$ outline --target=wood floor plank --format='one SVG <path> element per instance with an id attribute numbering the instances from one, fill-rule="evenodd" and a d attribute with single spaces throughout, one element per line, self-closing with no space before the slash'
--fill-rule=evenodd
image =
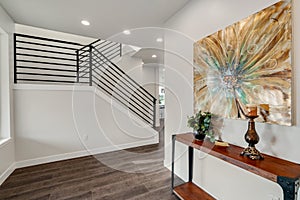
<path id="1" fill-rule="evenodd" d="M 12 174 L 0 187 L 0 200 L 98 200 L 96 199 L 105 200 L 155 200 L 159 199 L 168 200 L 173 200 L 178 199 L 171 193 L 170 182 L 170 171 L 163 166 L 164 150 L 162 139 L 159 144 L 106 153 L 93 156 L 88 156 L 23 168 L 15 170 Z M 160 138 L 163 138 L 163 129 L 161 129 Z M 177 178 L 176 181 L 181 181 Z"/>

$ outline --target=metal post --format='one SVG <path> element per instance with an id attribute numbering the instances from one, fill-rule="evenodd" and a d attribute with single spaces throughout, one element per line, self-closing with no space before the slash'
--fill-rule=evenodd
<path id="1" fill-rule="evenodd" d="M 79 52 L 80 51 L 76 50 L 76 63 L 77 67 L 76 74 L 76 82 L 79 83 Z"/>
<path id="2" fill-rule="evenodd" d="M 193 176 L 193 151 L 194 151 L 193 147 L 189 146 L 188 149 L 189 157 L 188 155 L 189 162 L 188 160 L 189 166 L 188 166 L 189 168 L 189 182 L 192 182 Z"/>
<path id="3" fill-rule="evenodd" d="M 296 200 L 299 198 L 297 198 L 299 186 L 299 179 L 290 179 L 292 178 L 278 176 L 277 179 L 277 183 L 282 187 L 284 196 L 284 200 Z"/>
<path id="4" fill-rule="evenodd" d="M 120 42 L 120 57 L 122 57 L 122 44 Z"/>
<path id="5" fill-rule="evenodd" d="M 157 127 L 156 126 L 156 100 L 154 97 L 153 102 L 153 128 Z"/>
<path id="6" fill-rule="evenodd" d="M 16 50 L 17 52 L 16 45 L 16 34 L 14 34 L 14 83 L 17 83 L 17 58 L 16 53 L 17 55 Z"/>
<path id="7" fill-rule="evenodd" d="M 171 170 L 171 185 L 173 191 L 174 188 L 174 172 L 175 174 L 174 170 L 175 154 L 175 145 L 176 135 L 172 135 L 172 161 L 171 165 L 172 163 Z"/>
<path id="8" fill-rule="evenodd" d="M 89 68 L 90 66 L 89 73 L 89 85 L 92 86 L 92 52 L 93 48 L 91 44 L 89 47 Z"/>

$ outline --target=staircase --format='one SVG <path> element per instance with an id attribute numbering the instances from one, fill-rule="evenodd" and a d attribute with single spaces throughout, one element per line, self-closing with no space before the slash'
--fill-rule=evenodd
<path id="1" fill-rule="evenodd" d="M 63 84 L 70 84 L 87 85 L 97 88 L 107 95 L 113 100 L 126 107 L 131 112 L 146 123 L 155 128 L 155 115 L 156 99 L 148 91 L 129 76 L 119 67 L 113 61 L 122 56 L 122 44 L 114 42 L 99 39 L 92 43 L 85 46 L 81 44 L 67 41 L 27 35 L 15 33 L 14 36 L 14 45 L 15 49 L 14 56 L 14 83 Z"/>

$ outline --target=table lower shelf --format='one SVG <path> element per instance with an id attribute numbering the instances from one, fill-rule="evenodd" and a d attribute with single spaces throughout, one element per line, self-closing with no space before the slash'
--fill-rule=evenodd
<path id="1" fill-rule="evenodd" d="M 176 196 L 183 200 L 217 200 L 207 193 L 202 189 L 197 186 L 193 183 L 192 182 L 188 182 L 181 185 L 174 187 L 173 191 Z"/>

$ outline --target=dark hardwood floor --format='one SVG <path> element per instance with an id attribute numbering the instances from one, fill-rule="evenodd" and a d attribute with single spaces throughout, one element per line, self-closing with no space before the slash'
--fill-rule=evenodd
<path id="1" fill-rule="evenodd" d="M 7 200 L 72 200 L 137 200 L 141 199 L 146 200 L 173 200 L 178 199 L 171 193 L 170 182 L 170 171 L 163 166 L 163 127 L 160 127 L 161 140 L 160 144 L 128 149 L 125 151 L 119 151 L 101 154 L 45 164 L 22 168 L 15 170 L 12 174 L 0 187 L 0 200 Z M 181 181 L 177 178 L 177 182 Z"/>

